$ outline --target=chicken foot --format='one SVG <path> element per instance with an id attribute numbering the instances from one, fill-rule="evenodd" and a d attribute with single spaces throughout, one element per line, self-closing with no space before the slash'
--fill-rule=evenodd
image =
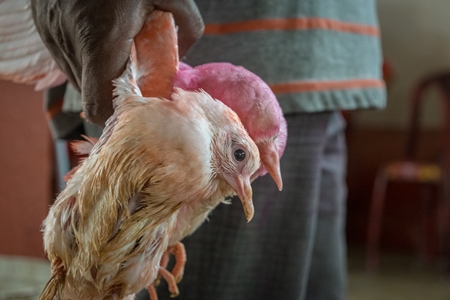
<path id="1" fill-rule="evenodd" d="M 171 292 L 170 297 L 173 298 L 177 297 L 179 294 L 179 290 L 174 276 L 166 269 L 162 267 L 161 266 L 157 274 L 161 277 L 165 279 L 168 285 L 168 290 Z M 158 298 L 155 286 L 159 283 L 155 281 L 155 282 L 148 286 L 147 289 L 148 292 L 150 297 L 150 300 L 158 300 Z"/>
<path id="2" fill-rule="evenodd" d="M 174 276 L 177 283 L 178 283 L 182 280 L 184 273 L 184 269 L 187 257 L 186 258 L 186 253 L 184 245 L 180 242 L 177 242 L 177 243 L 171 246 L 169 246 L 167 251 L 174 256 L 175 260 L 175 265 L 172 270 L 171 272 L 173 276 Z"/>
<path id="3" fill-rule="evenodd" d="M 186 261 L 186 253 L 184 245 L 180 241 L 169 247 L 163 255 L 161 259 L 160 266 L 158 273 L 158 278 L 151 285 L 146 288 L 149 294 L 150 300 L 158 300 L 158 298 L 155 286 L 159 285 L 161 277 L 165 279 L 168 284 L 168 288 L 171 294 L 170 297 L 174 298 L 179 295 L 179 291 L 177 285 L 177 283 L 181 281 L 184 273 L 184 268 Z M 167 269 L 167 267 L 169 260 L 169 254 L 173 255 L 175 259 L 175 265 L 170 273 Z"/>

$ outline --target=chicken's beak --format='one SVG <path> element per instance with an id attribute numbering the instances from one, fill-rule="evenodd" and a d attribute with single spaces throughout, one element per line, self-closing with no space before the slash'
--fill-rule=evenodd
<path id="1" fill-rule="evenodd" d="M 275 182 L 279 190 L 281 191 L 283 187 L 282 177 L 281 176 L 279 158 L 277 146 L 273 141 L 268 143 L 263 143 L 258 145 L 259 150 L 262 163 L 269 173 Z"/>
<path id="2" fill-rule="evenodd" d="M 250 178 L 240 175 L 237 176 L 225 176 L 225 179 L 227 182 L 237 194 L 240 199 L 242 203 L 245 214 L 248 222 L 250 222 L 253 217 L 254 213 L 254 208 L 252 200 L 252 189 L 250 183 Z"/>

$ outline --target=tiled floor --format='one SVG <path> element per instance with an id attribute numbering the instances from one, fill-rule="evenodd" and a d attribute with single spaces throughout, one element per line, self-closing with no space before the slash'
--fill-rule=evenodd
<path id="1" fill-rule="evenodd" d="M 419 264 L 417 259 L 413 257 L 395 254 L 384 254 L 379 271 L 370 273 L 365 270 L 364 263 L 364 255 L 362 251 L 351 249 L 349 253 L 349 300 L 450 300 L 450 277 L 445 277 L 442 268 L 438 265 L 425 267 Z M 47 280 L 49 272 L 48 263 L 34 260 L 18 260 L 0 256 L 0 300 L 35 300 Z"/>
<path id="2" fill-rule="evenodd" d="M 442 264 L 436 263 L 430 266 L 426 266 L 420 263 L 417 257 L 398 254 L 383 254 L 379 269 L 375 272 L 367 272 L 365 268 L 363 251 L 351 249 L 349 252 L 349 300 L 450 300 L 450 276 L 445 276 Z"/>
<path id="3" fill-rule="evenodd" d="M 39 260 L 20 257 L 0 256 L 0 300 L 32 300 L 37 299 L 41 291 L 49 278 L 50 271 L 49 264 L 44 260 Z"/>

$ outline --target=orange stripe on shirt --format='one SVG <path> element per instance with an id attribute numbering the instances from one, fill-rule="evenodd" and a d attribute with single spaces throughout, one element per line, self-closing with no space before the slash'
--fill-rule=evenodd
<path id="1" fill-rule="evenodd" d="M 362 88 L 383 88 L 385 84 L 383 80 L 369 79 L 358 79 L 354 80 L 334 81 L 302 81 L 286 83 L 272 84 L 270 86 L 272 90 L 276 94 L 293 93 L 304 92 L 309 92 L 331 90 L 355 89 Z"/>
<path id="2" fill-rule="evenodd" d="M 290 18 L 286 19 L 271 19 L 255 20 L 238 22 L 219 24 L 205 24 L 205 34 L 224 34 L 264 30 L 301 30 L 316 29 L 336 31 L 358 34 L 374 36 L 378 37 L 380 34 L 378 27 L 348 22 L 344 22 L 323 18 Z"/>

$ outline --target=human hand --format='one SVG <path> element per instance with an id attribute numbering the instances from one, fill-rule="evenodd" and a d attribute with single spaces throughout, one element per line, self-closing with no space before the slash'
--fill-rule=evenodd
<path id="1" fill-rule="evenodd" d="M 84 113 L 88 120 L 103 127 L 106 121 L 113 113 L 112 100 L 112 80 L 119 77 L 124 70 L 129 59 L 134 38 L 138 33 L 152 11 L 156 9 L 171 12 L 178 27 L 178 41 L 180 58 L 184 55 L 192 44 L 202 36 L 204 27 L 203 21 L 194 0 L 64 0 L 32 0 L 32 11 L 36 27 L 51 54 L 70 81 L 82 94 Z"/>

